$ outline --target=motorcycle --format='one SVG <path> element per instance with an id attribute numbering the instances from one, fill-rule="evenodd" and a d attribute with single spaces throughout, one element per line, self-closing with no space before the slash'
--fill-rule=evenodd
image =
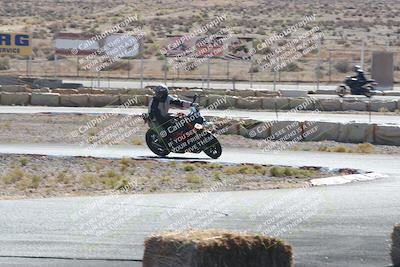
<path id="1" fill-rule="evenodd" d="M 374 95 L 379 95 L 383 94 L 383 92 L 374 88 L 374 85 L 377 85 L 376 81 L 371 79 L 372 80 L 361 81 L 356 78 L 349 76 L 347 76 L 345 82 L 336 89 L 336 92 L 338 96 L 342 97 L 348 94 L 357 95 L 364 95 L 368 97 L 372 97 Z"/>
<path id="2" fill-rule="evenodd" d="M 141 114 L 146 124 L 148 124 L 150 128 L 146 133 L 146 143 L 150 150 L 157 155 L 164 157 L 172 152 L 177 153 L 185 153 L 189 152 L 194 153 L 199 153 L 203 151 L 211 158 L 216 159 L 222 154 L 222 148 L 220 143 L 217 138 L 213 135 L 211 130 L 212 124 L 207 122 L 201 115 L 199 108 L 191 105 L 189 114 L 179 113 L 167 124 L 161 125 L 150 118 L 148 113 Z M 194 103 L 198 96 L 194 96 L 192 104 Z"/>

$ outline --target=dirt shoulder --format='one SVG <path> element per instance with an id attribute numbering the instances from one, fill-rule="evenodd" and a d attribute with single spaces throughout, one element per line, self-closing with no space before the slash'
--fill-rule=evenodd
<path id="1" fill-rule="evenodd" d="M 34 198 L 75 195 L 100 195 L 116 193 L 121 194 L 169 192 L 233 191 L 238 190 L 250 190 L 292 188 L 308 185 L 311 179 L 349 173 L 349 170 L 328 171 L 324 169 L 308 167 L 300 168 L 247 164 L 220 164 L 205 162 L 186 162 L 124 159 L 104 159 L 85 157 L 60 157 L 17 155 L 0 155 L 0 199 L 17 198 Z"/>

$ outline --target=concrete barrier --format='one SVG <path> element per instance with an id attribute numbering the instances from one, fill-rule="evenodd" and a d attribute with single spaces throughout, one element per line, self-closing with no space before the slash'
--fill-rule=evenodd
<path id="1" fill-rule="evenodd" d="M 391 251 L 391 256 L 392 262 L 394 267 L 400 267 L 400 224 L 399 224 L 395 226 L 393 232 L 391 236 L 392 240 Z"/>
<path id="2" fill-rule="evenodd" d="M 384 111 L 394 112 L 397 108 L 398 101 L 394 100 L 388 100 L 384 101 L 378 100 L 373 100 L 370 105 L 371 111 L 378 112 L 386 112 Z"/>
<path id="3" fill-rule="evenodd" d="M 362 142 L 373 143 L 374 141 L 374 127 L 376 127 L 372 124 L 364 123 L 348 123 L 344 124 L 340 124 L 339 136 L 337 141 L 341 142 L 350 143 L 364 143 Z"/>
<path id="4" fill-rule="evenodd" d="M 375 138 L 374 143 L 378 144 L 387 145 L 400 145 L 400 126 L 396 125 L 378 125 L 375 127 L 374 136 Z"/>
<path id="5" fill-rule="evenodd" d="M 341 111 L 343 110 L 342 106 L 342 102 L 341 99 L 337 98 L 333 99 L 318 99 L 316 103 L 315 102 L 315 107 L 321 111 Z"/>
<path id="6" fill-rule="evenodd" d="M 33 89 L 32 88 L 32 92 L 41 93 L 51 93 L 51 89 L 47 87 L 41 87 L 43 88 Z"/>
<path id="7" fill-rule="evenodd" d="M 284 242 L 278 239 L 260 235 L 252 235 L 245 233 L 239 233 L 217 230 L 191 230 L 184 232 L 172 232 L 155 235 L 145 240 L 145 249 L 143 259 L 143 267 L 165 267 L 169 266 L 182 267 L 217 266 L 242 267 L 291 267 L 294 265 L 292 247 Z"/>
<path id="8" fill-rule="evenodd" d="M 281 90 L 279 91 L 281 96 L 286 97 L 306 97 L 308 93 L 307 91 L 303 90 L 288 90 L 284 89 L 286 90 Z"/>
<path id="9" fill-rule="evenodd" d="M 245 98 L 238 98 L 236 102 L 235 108 L 242 109 L 261 109 L 262 107 L 262 100 L 261 98 L 247 97 Z"/>
<path id="10" fill-rule="evenodd" d="M 258 91 L 255 91 L 255 96 L 258 97 L 274 97 L 278 96 L 278 92 L 276 91 L 261 90 L 263 91 L 256 90 Z"/>
<path id="11" fill-rule="evenodd" d="M 32 105 L 49 106 L 58 106 L 59 104 L 59 102 L 60 94 L 52 93 L 39 93 L 33 92 L 31 95 L 31 103 Z"/>
<path id="12" fill-rule="evenodd" d="M 151 98 L 151 96 L 145 95 L 120 95 L 120 104 L 128 104 L 131 106 L 146 106 L 148 105 Z"/>
<path id="13" fill-rule="evenodd" d="M 318 89 L 320 90 L 316 90 L 315 93 L 315 94 L 328 95 L 335 95 L 337 94 L 336 89 L 328 89 L 324 90 Z"/>
<path id="14" fill-rule="evenodd" d="M 345 111 L 367 111 L 368 109 L 367 102 L 360 100 L 344 100 L 342 104 L 342 110 Z"/>
<path id="15" fill-rule="evenodd" d="M 305 121 L 303 124 L 303 136 L 305 141 L 323 141 L 327 140 L 336 141 L 339 139 L 340 125 L 340 123 L 327 122 L 311 121 Z"/>
<path id="16" fill-rule="evenodd" d="M 226 96 L 208 96 L 208 99 L 207 106 L 214 109 L 224 109 L 235 108 L 237 105 L 238 97 Z"/>
<path id="17" fill-rule="evenodd" d="M 241 129 L 240 134 L 242 136 L 254 139 L 266 139 L 270 137 L 271 135 L 271 130 L 272 122 L 259 122 L 261 123 L 257 123 L 252 126 L 245 129 Z"/>
<path id="18" fill-rule="evenodd" d="M 316 109 L 314 101 L 315 102 L 317 100 L 311 101 L 311 98 L 290 98 L 289 101 L 289 108 L 292 109 L 298 109 L 299 111 L 306 110 L 314 110 Z"/>
<path id="19" fill-rule="evenodd" d="M 58 88 L 56 89 L 52 89 L 51 92 L 54 93 L 59 93 L 61 95 L 68 95 L 77 94 L 80 92 L 76 89 L 62 89 Z"/>
<path id="20" fill-rule="evenodd" d="M 296 121 L 276 121 L 271 124 L 271 134 L 269 138 L 270 140 L 285 141 L 291 141 L 295 140 L 300 141 L 302 140 L 302 124 Z"/>
<path id="21" fill-rule="evenodd" d="M 24 85 L 3 85 L 0 87 L 0 91 L 3 92 L 28 92 L 27 87 Z"/>
<path id="22" fill-rule="evenodd" d="M 271 110 L 276 110 L 274 109 L 278 106 L 275 106 L 276 100 L 275 102 L 275 98 L 267 97 L 266 98 L 262 98 L 262 109 Z"/>
<path id="23" fill-rule="evenodd" d="M 111 95 L 105 95 L 99 94 L 101 95 L 89 95 L 89 105 L 93 107 L 102 107 L 110 105 L 119 105 L 120 103 L 120 101 L 119 96 Z"/>
<path id="24" fill-rule="evenodd" d="M 88 107 L 89 105 L 89 95 L 87 94 L 75 94 L 73 95 L 60 95 L 60 104 L 61 106 L 74 107 Z"/>
<path id="25" fill-rule="evenodd" d="M 287 110 L 291 108 L 290 107 L 289 98 L 283 97 L 279 97 L 275 98 L 275 100 L 277 109 L 283 110 Z"/>
<path id="26" fill-rule="evenodd" d="M 0 95 L 0 101 L 1 105 L 29 105 L 30 101 L 30 93 L 14 93 L 2 92 Z"/>
<path id="27" fill-rule="evenodd" d="M 230 90 L 226 93 L 231 96 L 236 96 L 244 98 L 247 97 L 255 97 L 256 95 L 256 94 L 254 90 Z"/>
<path id="28" fill-rule="evenodd" d="M 104 94 L 104 90 L 103 89 L 89 88 L 80 88 L 78 89 L 79 93 L 84 94 Z"/>

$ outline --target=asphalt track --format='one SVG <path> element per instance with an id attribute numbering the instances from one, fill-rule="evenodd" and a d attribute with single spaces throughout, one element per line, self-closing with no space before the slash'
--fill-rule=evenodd
<path id="1" fill-rule="evenodd" d="M 345 113 L 323 112 L 293 112 L 279 111 L 278 113 L 271 111 L 259 111 L 237 110 L 206 110 L 204 109 L 200 112 L 205 116 L 212 116 L 234 118 L 245 118 L 263 121 L 271 121 L 276 120 L 285 121 L 315 121 L 336 122 L 340 122 L 344 123 L 349 122 L 386 124 L 400 124 L 400 118 L 399 114 L 390 113 L 386 114 L 376 113 L 371 113 L 371 118 L 368 113 Z M 99 108 L 91 107 L 52 107 L 30 106 L 0 106 L 0 114 L 35 114 L 40 113 L 63 114 L 100 114 L 109 113 L 131 115 L 138 115 L 147 112 L 147 108 L 143 107 L 120 108 L 104 107 Z M 181 110 L 171 109 L 172 114 Z"/>
<path id="2" fill-rule="evenodd" d="M 250 191 L 242 192 L 158 194 L 97 197 L 85 197 L 13 200 L 0 201 L 0 266 L 141 266 L 144 238 L 154 232 L 173 229 L 198 228 L 221 228 L 265 233 L 283 238 L 294 246 L 296 266 L 306 267 L 333 266 L 390 266 L 389 238 L 393 225 L 400 221 L 400 174 L 399 156 L 345 154 L 314 152 L 277 152 L 270 154 L 259 151 L 226 149 L 219 161 L 232 162 L 252 162 L 268 164 L 301 165 L 318 165 L 332 168 L 343 167 L 363 168 L 367 170 L 387 173 L 389 177 L 376 180 L 339 186 L 315 187 L 306 189 Z M 103 147 L 90 150 L 63 145 L 5 145 L 0 145 L 0 153 L 27 153 L 56 155 L 60 156 L 85 155 L 115 157 L 127 156 L 148 157 L 152 154 L 143 147 Z M 208 160 L 204 155 L 186 154 L 181 157 L 174 155 L 164 160 Z"/>

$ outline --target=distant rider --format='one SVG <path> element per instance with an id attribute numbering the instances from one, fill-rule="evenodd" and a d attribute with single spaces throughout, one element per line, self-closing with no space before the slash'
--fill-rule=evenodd
<path id="1" fill-rule="evenodd" d="M 359 65 L 355 65 L 353 69 L 356 74 L 355 76 L 352 76 L 352 78 L 356 78 L 360 85 L 361 86 L 365 85 L 367 81 L 366 77 L 365 76 L 364 72 L 360 66 Z"/>

